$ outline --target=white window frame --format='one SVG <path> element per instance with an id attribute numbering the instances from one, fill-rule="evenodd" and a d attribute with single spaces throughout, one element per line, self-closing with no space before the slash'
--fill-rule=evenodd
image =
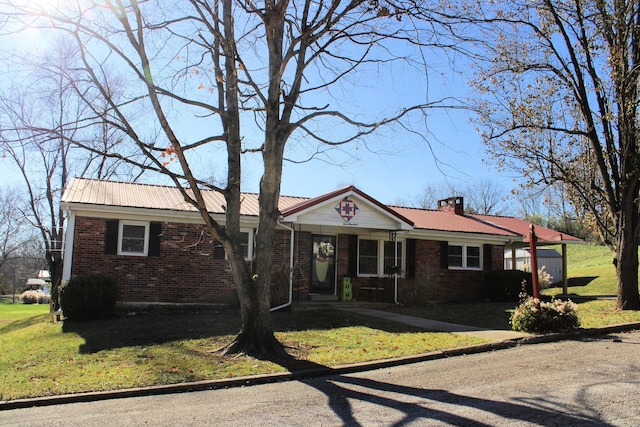
<path id="1" fill-rule="evenodd" d="M 357 266 L 358 277 L 386 277 L 384 270 L 384 242 L 390 242 L 390 240 L 383 238 L 374 238 L 358 237 Z M 360 244 L 361 240 L 376 241 L 378 246 L 377 259 L 377 273 L 371 274 L 360 273 Z M 396 242 L 401 244 L 401 247 L 398 256 L 401 262 L 400 269 L 398 277 L 404 277 L 404 273 L 405 269 L 404 266 L 406 258 L 405 254 L 406 252 L 406 242 L 400 239 Z"/>
<path id="2" fill-rule="evenodd" d="M 150 222 L 135 221 L 119 220 L 118 239 L 118 243 L 117 250 L 118 255 L 135 256 L 148 256 L 149 242 L 149 238 Z M 124 236 L 124 226 L 131 226 L 144 227 L 144 237 L 143 250 L 142 252 L 128 251 L 123 250 Z"/>
<path id="3" fill-rule="evenodd" d="M 468 270 L 479 271 L 483 270 L 483 245 L 479 244 L 475 244 L 455 242 L 448 242 L 448 246 L 447 251 L 449 251 L 449 248 L 453 246 L 462 247 L 462 266 L 452 266 L 450 263 L 450 256 L 449 252 L 447 253 L 448 265 L 448 269 L 455 270 Z M 479 255 L 479 266 L 475 267 L 468 267 L 468 248 L 477 248 Z"/>
<path id="4" fill-rule="evenodd" d="M 249 229 L 241 228 L 240 231 L 241 234 L 248 234 L 247 249 L 247 254 L 245 257 L 243 253 L 245 261 L 252 261 L 255 247 L 254 246 L 254 233 L 255 235 L 254 229 Z M 228 260 L 228 257 L 225 251 L 224 258 L 226 260 Z M 216 244 L 220 244 L 217 241 Z"/>
<path id="5" fill-rule="evenodd" d="M 247 249 L 247 254 L 244 259 L 248 261 L 253 259 L 254 249 L 254 229 L 249 228 L 249 229 L 240 228 L 240 233 L 244 234 L 244 233 L 248 234 Z M 226 254 L 225 257 L 226 259 Z"/>

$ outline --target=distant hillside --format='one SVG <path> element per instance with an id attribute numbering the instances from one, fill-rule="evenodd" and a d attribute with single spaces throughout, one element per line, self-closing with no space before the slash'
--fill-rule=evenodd
<path id="1" fill-rule="evenodd" d="M 615 269 L 612 263 L 613 254 L 606 246 L 602 246 L 589 244 L 571 244 L 567 246 L 567 267 L 569 282 L 568 294 L 576 294 L 582 296 L 609 295 L 615 295 L 617 291 L 617 285 Z M 552 288 L 545 293 L 557 294 L 562 292 L 562 286 L 558 288 Z M 554 246 L 555 249 L 561 252 L 561 246 Z"/>

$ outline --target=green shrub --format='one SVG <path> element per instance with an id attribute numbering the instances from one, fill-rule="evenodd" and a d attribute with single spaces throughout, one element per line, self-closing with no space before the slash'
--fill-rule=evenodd
<path id="1" fill-rule="evenodd" d="M 485 273 L 484 280 L 486 295 L 492 302 L 515 302 L 519 301 L 519 296 L 523 291 L 530 295 L 532 294 L 531 273 L 518 270 L 493 270 Z M 523 290 L 523 282 L 527 283 Z"/>
<path id="2" fill-rule="evenodd" d="M 570 300 L 564 301 L 557 299 L 547 302 L 541 301 L 538 298 L 528 297 L 521 302 L 511 315 L 510 322 L 513 330 L 534 333 L 559 332 L 578 328 L 580 325 L 576 305 Z"/>
<path id="3" fill-rule="evenodd" d="M 77 276 L 62 285 L 59 290 L 60 304 L 65 318 L 71 320 L 85 320 L 102 318 L 110 316 L 114 311 L 117 293 L 117 285 L 116 281 L 113 277 L 98 275 L 89 275 L 85 276 Z"/>

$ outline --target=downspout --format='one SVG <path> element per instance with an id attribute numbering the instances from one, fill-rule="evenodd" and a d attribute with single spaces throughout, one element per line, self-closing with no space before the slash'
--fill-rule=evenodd
<path id="1" fill-rule="evenodd" d="M 75 212 L 68 209 L 67 214 L 66 230 L 63 234 L 63 238 L 64 240 L 62 248 L 63 252 L 63 257 L 62 280 L 67 281 L 70 279 L 72 270 L 73 249 L 75 234 L 75 223 L 76 217 Z"/>
<path id="2" fill-rule="evenodd" d="M 398 273 L 396 270 L 394 273 L 394 303 L 398 305 L 400 304 L 398 300 Z M 397 235 L 394 244 L 394 265 L 397 266 L 398 256 L 398 242 Z"/>
<path id="3" fill-rule="evenodd" d="M 289 295 L 288 302 L 279 306 L 274 307 L 269 310 L 272 312 L 288 307 L 292 304 L 293 296 L 293 282 L 294 260 L 294 242 L 295 232 L 293 228 L 288 226 L 281 222 L 281 217 L 278 221 L 278 224 L 284 228 L 290 231 L 290 253 L 289 276 Z"/>
<path id="4" fill-rule="evenodd" d="M 397 305 L 401 305 L 403 304 L 398 301 L 398 272 L 394 273 L 394 303 Z M 396 235 L 396 240 L 394 243 L 394 265 L 398 266 L 397 265 L 398 257 L 398 244 L 397 246 L 398 240 L 398 235 Z M 406 257 L 406 240 L 405 242 L 405 259 Z M 404 231 L 403 235 L 407 235 L 409 233 Z M 405 266 L 406 264 L 406 258 L 405 260 Z"/>

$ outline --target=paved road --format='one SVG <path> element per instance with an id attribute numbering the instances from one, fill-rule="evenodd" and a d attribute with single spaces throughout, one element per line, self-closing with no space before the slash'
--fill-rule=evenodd
<path id="1" fill-rule="evenodd" d="M 4 411 L 0 411 L 0 425 L 5 426 L 151 426 L 155 425 L 234 426 L 276 426 L 289 425 L 308 426 L 507 426 L 640 426 L 640 331 L 599 337 L 523 346 L 510 349 L 425 362 L 349 375 L 332 376 L 307 380 L 230 389 L 72 404 Z"/>

